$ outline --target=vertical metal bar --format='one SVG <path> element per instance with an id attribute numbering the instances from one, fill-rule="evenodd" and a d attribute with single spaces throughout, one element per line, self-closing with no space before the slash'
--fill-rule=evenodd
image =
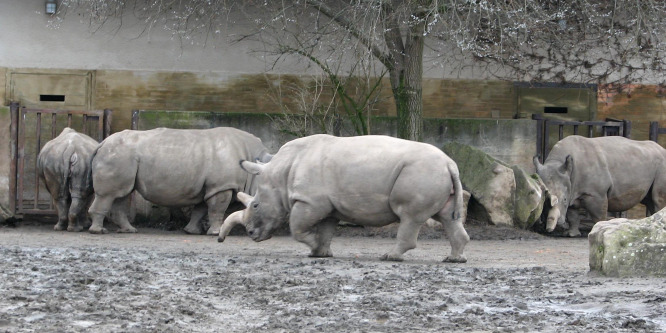
<path id="1" fill-rule="evenodd" d="M 549 153 L 549 131 L 550 133 L 549 127 L 548 120 L 545 120 L 544 123 L 544 151 L 543 160 L 545 161 Z"/>
<path id="2" fill-rule="evenodd" d="M 542 117 L 538 114 L 533 114 L 532 117 L 533 120 L 536 120 L 536 155 L 540 162 L 543 163 L 544 159 L 545 159 L 543 155 L 544 151 L 543 146 L 543 134 L 544 126 L 543 128 L 544 121 Z"/>
<path id="3" fill-rule="evenodd" d="M 104 129 L 103 133 L 102 140 L 109 136 L 111 134 L 112 114 L 112 110 L 110 109 L 105 109 L 104 112 L 103 123 L 104 121 Z"/>
<path id="4" fill-rule="evenodd" d="M 56 132 L 56 119 L 57 115 L 56 113 L 52 113 L 51 116 L 52 116 L 51 123 L 51 140 L 55 138 L 57 133 Z"/>
<path id="5" fill-rule="evenodd" d="M 83 116 L 83 120 L 82 133 L 88 135 L 87 128 L 87 120 L 88 117 L 85 113 Z"/>
<path id="6" fill-rule="evenodd" d="M 593 137 L 593 125 L 588 125 L 588 136 L 589 138 Z"/>
<path id="7" fill-rule="evenodd" d="M 69 113 L 67 115 L 67 127 L 72 127 L 72 115 L 73 114 Z"/>
<path id="8" fill-rule="evenodd" d="M 562 140 L 564 136 L 564 125 L 562 124 L 560 124 L 558 130 L 558 137 L 559 139 L 557 140 Z"/>
<path id="9" fill-rule="evenodd" d="M 19 102 L 12 102 L 10 105 L 10 155 L 10 160 L 9 203 L 9 209 L 12 214 L 16 214 L 17 185 L 18 175 L 17 171 L 18 149 L 18 140 L 19 118 Z"/>
<path id="10" fill-rule="evenodd" d="M 102 112 L 97 118 L 97 125 L 98 136 L 97 141 L 101 142 L 103 140 L 104 130 L 104 115 Z"/>
<path id="11" fill-rule="evenodd" d="M 57 127 L 56 125 L 57 113 L 52 113 L 51 116 L 51 140 L 53 140 L 56 136 L 57 135 L 56 128 Z M 48 200 L 49 204 L 49 210 L 53 210 L 54 209 L 53 200 Z"/>
<path id="12" fill-rule="evenodd" d="M 18 175 L 17 198 L 17 213 L 21 214 L 23 211 L 23 203 L 24 181 L 25 151 L 25 107 L 23 107 L 20 112 L 19 119 L 18 144 Z"/>
<path id="13" fill-rule="evenodd" d="M 573 125 L 573 133 L 574 135 L 578 135 L 579 129 L 579 125 Z"/>
<path id="14" fill-rule="evenodd" d="M 656 142 L 658 142 L 658 122 L 654 121 L 651 121 L 649 125 L 649 140 Z"/>
<path id="15" fill-rule="evenodd" d="M 623 120 L 624 130 L 624 137 L 629 138 L 631 138 L 631 130 L 632 124 L 630 120 Z"/>
<path id="16" fill-rule="evenodd" d="M 34 179 L 35 177 L 34 186 L 34 195 L 33 208 L 38 210 L 39 192 L 39 187 L 38 164 L 38 157 L 41 147 L 41 117 L 42 113 L 40 112 L 36 113 L 37 118 L 36 123 L 36 143 L 34 167 Z"/>

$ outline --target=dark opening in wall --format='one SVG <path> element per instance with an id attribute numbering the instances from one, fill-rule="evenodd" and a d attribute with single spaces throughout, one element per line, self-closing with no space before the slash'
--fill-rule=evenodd
<path id="1" fill-rule="evenodd" d="M 65 100 L 65 95 L 40 95 L 40 102 L 64 102 Z"/>
<path id="2" fill-rule="evenodd" d="M 544 107 L 544 113 L 568 113 L 568 108 L 566 107 Z"/>

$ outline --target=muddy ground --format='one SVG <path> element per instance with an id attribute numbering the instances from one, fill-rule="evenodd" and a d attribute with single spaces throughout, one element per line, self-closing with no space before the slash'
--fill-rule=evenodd
<path id="1" fill-rule="evenodd" d="M 307 258 L 308 249 L 287 236 L 279 236 L 258 244 L 241 235 L 231 236 L 223 243 L 217 243 L 214 237 L 185 235 L 181 232 L 142 228 L 138 234 L 117 234 L 97 235 L 51 231 L 52 224 L 24 222 L 14 227 L 0 227 L 0 332 L 148 332 L 460 332 L 647 332 L 666 331 L 666 280 L 653 278 L 618 279 L 589 276 L 587 238 L 554 238 L 504 229 L 469 226 L 468 231 L 474 240 L 467 247 L 468 264 L 441 263 L 450 250 L 447 240 L 438 239 L 438 230 L 424 228 L 418 248 L 407 253 L 405 262 L 380 262 L 377 258 L 392 246 L 391 232 L 343 227 L 333 242 L 334 259 Z"/>

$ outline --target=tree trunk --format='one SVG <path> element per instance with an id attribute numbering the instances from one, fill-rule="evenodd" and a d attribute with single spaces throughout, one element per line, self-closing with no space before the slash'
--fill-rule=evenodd
<path id="1" fill-rule="evenodd" d="M 419 24 L 412 27 L 404 45 L 404 55 L 396 61 L 396 65 L 390 72 L 392 89 L 395 101 L 398 120 L 397 129 L 398 137 L 405 139 L 416 141 L 422 141 L 423 119 L 422 81 L 423 73 L 424 25 Z"/>

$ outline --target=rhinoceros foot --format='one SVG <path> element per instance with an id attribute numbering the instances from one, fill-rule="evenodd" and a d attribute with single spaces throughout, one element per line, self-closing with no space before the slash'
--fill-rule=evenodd
<path id="1" fill-rule="evenodd" d="M 117 231 L 119 233 L 137 233 L 137 229 L 133 227 L 128 227 L 126 228 L 122 228 Z"/>
<path id="2" fill-rule="evenodd" d="M 332 257 L 333 255 L 331 251 L 330 250 L 322 251 L 312 251 L 309 257 L 320 258 Z"/>
<path id="3" fill-rule="evenodd" d="M 200 227 L 192 227 L 188 224 L 183 230 L 185 233 L 189 234 L 200 235 L 203 233 L 203 229 Z"/>
<path id="4" fill-rule="evenodd" d="M 108 230 L 105 228 L 100 228 L 90 227 L 88 231 L 89 233 L 94 234 L 104 234 L 108 233 Z"/>
<path id="5" fill-rule="evenodd" d="M 72 232 L 78 232 L 83 231 L 84 228 L 82 226 L 78 225 L 74 226 L 69 226 L 67 227 L 67 231 Z"/>
<path id="6" fill-rule="evenodd" d="M 219 234 L 219 228 L 216 229 L 218 230 L 213 230 L 213 228 L 210 228 L 209 230 L 208 228 L 207 235 L 216 236 L 220 235 Z"/>
<path id="7" fill-rule="evenodd" d="M 399 262 L 404 260 L 403 256 L 401 255 L 396 255 L 388 253 L 385 253 L 380 259 L 380 260 L 387 261 L 397 261 Z"/>
<path id="8" fill-rule="evenodd" d="M 460 256 L 457 257 L 449 256 L 443 260 L 443 262 L 452 263 L 466 263 L 467 261 L 466 257 Z"/>
<path id="9" fill-rule="evenodd" d="M 577 229 L 573 230 L 568 230 L 566 234 L 567 236 L 572 237 L 579 237 L 581 236 L 581 232 Z"/>
<path id="10" fill-rule="evenodd" d="M 67 229 L 67 227 L 65 223 L 58 223 L 54 226 L 54 230 L 57 231 L 63 231 Z"/>

